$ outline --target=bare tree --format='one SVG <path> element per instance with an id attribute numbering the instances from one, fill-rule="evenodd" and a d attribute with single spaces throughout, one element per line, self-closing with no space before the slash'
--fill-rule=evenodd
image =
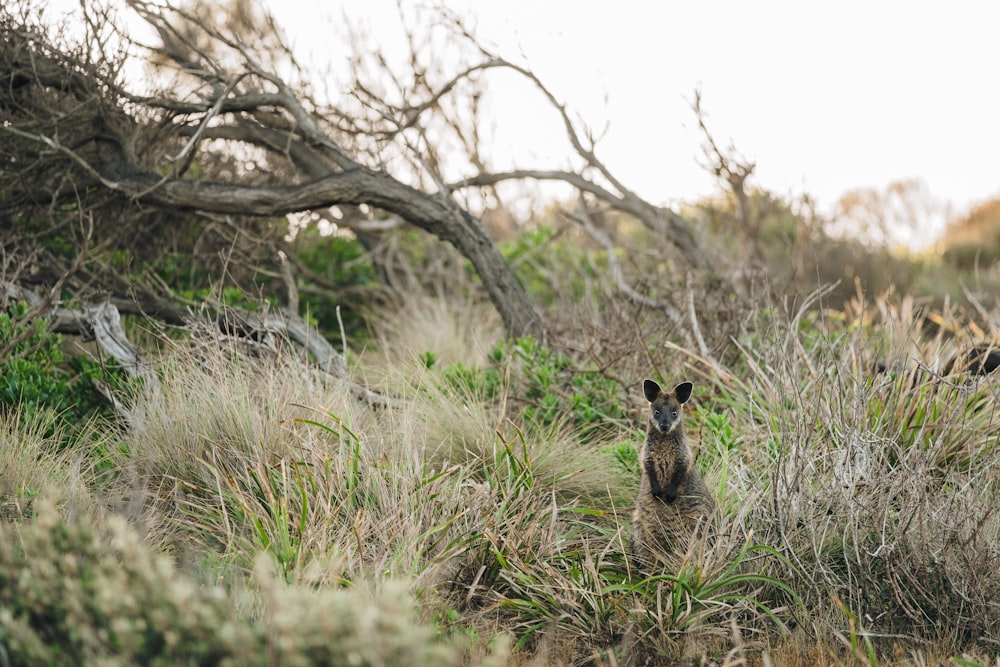
<path id="1" fill-rule="evenodd" d="M 384 86 L 357 78 L 352 94 L 353 108 L 315 99 L 307 79 L 269 17 L 255 17 L 243 1 L 231 25 L 215 28 L 197 12 L 135 0 L 128 5 L 154 29 L 160 43 L 146 46 L 130 42 L 104 10 L 83 6 L 87 37 L 74 48 L 31 22 L 30 0 L 0 10 L 0 66 L 4 175 L 0 180 L 0 191 L 11 194 L 3 211 L 8 229 L 24 211 L 75 208 L 107 227 L 106 215 L 129 215 L 166 224 L 177 211 L 224 216 L 229 225 L 311 211 L 328 217 L 333 207 L 384 212 L 453 245 L 470 262 L 511 336 L 544 334 L 541 318 L 479 221 L 461 201 L 461 193 L 493 188 L 506 181 L 561 181 L 586 194 L 591 200 L 636 217 L 694 265 L 703 264 L 698 242 L 687 221 L 669 209 L 646 202 L 620 182 L 597 156 L 593 138 L 573 122 L 565 107 L 530 70 L 485 49 L 456 17 L 444 17 L 474 57 L 449 74 L 429 71 L 419 56 L 424 47 L 413 30 L 406 33 L 412 58 L 405 77 L 393 74 L 376 53 Z M 490 171 L 474 123 L 450 113 L 462 105 L 476 114 L 480 77 L 497 68 L 512 71 L 529 80 L 560 117 L 580 166 L 574 170 L 530 169 Z M 128 58 L 114 51 L 124 42 L 126 53 L 140 53 L 165 83 L 153 94 L 138 90 L 122 73 Z M 464 151 L 472 175 L 449 180 L 441 163 L 447 150 L 435 142 L 435 128 L 450 127 Z M 254 22 L 263 27 L 268 41 L 251 49 Z M 467 94 L 474 104 L 447 106 L 449 98 Z M 366 216 L 341 216 L 341 223 Z"/>
<path id="2" fill-rule="evenodd" d="M 870 243 L 890 246 L 903 243 L 914 247 L 926 246 L 935 234 L 935 228 L 941 229 L 948 216 L 947 208 L 931 194 L 926 183 L 918 179 L 905 179 L 891 182 L 882 190 L 874 188 L 859 188 L 847 192 L 839 199 L 834 220 L 830 226 L 832 233 L 841 235 L 852 234 Z"/>
<path id="3" fill-rule="evenodd" d="M 708 126 L 707 114 L 702 105 L 702 95 L 700 90 L 695 90 L 692 109 L 696 116 L 698 125 L 704 136 L 703 151 L 707 170 L 714 174 L 724 189 L 732 197 L 734 211 L 733 218 L 740 235 L 744 240 L 755 259 L 760 259 L 759 239 L 763 217 L 755 214 L 751 202 L 751 194 L 748 183 L 756 168 L 756 163 L 743 158 L 732 145 L 724 149 L 720 148 Z"/>

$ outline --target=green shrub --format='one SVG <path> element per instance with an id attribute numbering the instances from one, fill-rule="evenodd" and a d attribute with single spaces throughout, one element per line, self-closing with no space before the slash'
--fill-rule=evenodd
<path id="1" fill-rule="evenodd" d="M 482 368 L 460 362 L 455 362 L 444 369 L 444 378 L 454 389 L 460 391 L 491 400 L 498 397 L 502 388 L 502 377 L 497 367 Z"/>
<path id="2" fill-rule="evenodd" d="M 343 298 L 345 292 L 374 289 L 378 282 L 376 270 L 366 250 L 357 239 L 334 235 L 322 236 L 312 228 L 301 233 L 297 241 L 297 257 L 307 268 L 326 281 L 326 285 L 318 285 L 319 289 L 304 289 L 313 286 L 308 279 L 303 280 L 302 303 L 320 330 L 329 338 L 339 339 L 341 322 L 347 337 L 356 338 L 365 334 L 367 326 L 360 308 Z M 342 306 L 338 321 L 338 306 Z"/>
<path id="3" fill-rule="evenodd" d="M 504 386 L 506 376 L 510 371 L 512 386 L 510 393 L 521 405 L 518 420 L 536 430 L 566 424 L 572 427 L 582 441 L 591 441 L 616 430 L 626 417 L 619 385 L 612 379 L 604 375 L 591 363 L 578 364 L 565 354 L 543 345 L 529 336 L 510 341 L 501 341 L 491 350 L 485 367 L 456 362 L 441 369 L 443 377 L 450 387 L 464 395 L 473 395 L 486 400 L 498 399 Z M 436 353 L 426 351 L 418 356 L 421 365 L 430 370 L 437 366 L 438 360 Z"/>
<path id="4" fill-rule="evenodd" d="M 136 533 L 123 521 L 113 519 L 105 532 L 87 523 L 71 523 L 61 518 L 51 502 L 42 501 L 34 521 L 19 528 L 0 522 L 0 663 L 23 665 L 68 665 L 91 664 L 120 665 L 456 665 L 458 650 L 437 637 L 435 627 L 416 622 L 413 601 L 398 582 L 384 582 L 375 598 L 358 588 L 314 590 L 304 586 L 286 586 L 259 567 L 254 580 L 263 600 L 261 616 L 247 619 L 238 612 L 240 598 L 217 587 L 206 587 L 177 572 L 168 561 L 151 553 Z"/>
<path id="5" fill-rule="evenodd" d="M 110 417 L 112 412 L 107 402 L 94 387 L 93 380 L 99 380 L 118 392 L 127 388 L 132 382 L 112 360 L 103 365 L 81 356 L 66 360 L 62 350 L 62 336 L 47 331 L 46 322 L 42 318 L 31 319 L 29 308 L 24 302 L 15 302 L 4 312 L 0 312 L 0 351 L 3 359 L 0 363 L 0 407 L 16 409 L 25 419 L 42 410 L 54 411 L 61 420 L 70 425 L 79 424 L 96 415 Z"/>
<path id="6" fill-rule="evenodd" d="M 597 252 L 583 249 L 580 244 L 564 237 L 557 239 L 555 227 L 542 226 L 535 230 L 524 231 L 513 240 L 499 244 L 499 250 L 529 293 L 536 301 L 545 305 L 551 305 L 569 297 L 575 300 L 581 300 L 593 294 L 600 284 L 607 264 L 603 251 Z"/>
<path id="7" fill-rule="evenodd" d="M 521 386 L 516 387 L 516 394 L 524 398 L 525 404 L 521 411 L 521 419 L 526 423 L 542 426 L 568 422 L 576 429 L 581 439 L 587 441 L 595 439 L 614 427 L 616 421 L 624 420 L 625 415 L 620 386 L 613 380 L 600 372 L 593 363 L 577 364 L 567 355 L 543 345 L 530 336 L 499 344 L 491 354 L 495 364 L 503 360 L 513 366 L 515 376 Z"/>

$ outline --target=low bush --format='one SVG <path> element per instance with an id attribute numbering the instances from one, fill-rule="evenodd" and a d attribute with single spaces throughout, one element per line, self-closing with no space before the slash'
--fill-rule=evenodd
<path id="1" fill-rule="evenodd" d="M 61 518 L 53 502 L 41 502 L 31 523 L 17 527 L 0 522 L 0 663 L 24 665 L 316 665 L 325 664 L 399 666 L 456 664 L 461 651 L 439 638 L 435 627 L 420 622 L 405 585 L 383 582 L 375 595 L 360 587 L 317 589 L 280 583 L 264 567 L 257 570 L 253 580 L 254 594 L 263 597 L 262 615 L 252 618 L 241 615 L 238 595 L 214 586 L 205 586 L 178 572 L 165 558 L 152 554 L 140 536 L 121 519 L 112 519 L 103 531 L 86 522 L 69 522 Z"/>
<path id="2" fill-rule="evenodd" d="M 114 418 L 110 403 L 94 387 L 94 381 L 100 381 L 122 396 L 134 384 L 112 359 L 101 364 L 80 354 L 67 360 L 62 350 L 63 340 L 59 334 L 49 332 L 45 319 L 34 317 L 26 302 L 16 301 L 0 314 L 0 410 L 11 411 L 30 422 L 40 412 L 50 412 L 57 417 L 52 420 L 43 419 L 52 433 L 61 423 L 69 428 L 60 430 L 71 436 L 75 428 L 94 417 Z"/>

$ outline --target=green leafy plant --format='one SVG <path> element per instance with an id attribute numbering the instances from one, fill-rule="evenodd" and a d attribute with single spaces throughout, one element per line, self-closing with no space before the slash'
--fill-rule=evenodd
<path id="1" fill-rule="evenodd" d="M 83 356 L 76 356 L 67 361 L 62 350 L 62 336 L 49 332 L 44 319 L 34 318 L 26 302 L 15 302 L 4 312 L 0 313 L 0 406 L 17 410 L 22 417 L 29 417 L 37 411 L 51 411 L 69 426 L 77 426 L 94 416 L 113 417 L 113 412 L 109 404 L 94 387 L 93 381 L 99 380 L 120 396 L 128 396 L 137 389 L 137 381 L 129 378 L 112 359 L 100 364 Z"/>
<path id="2" fill-rule="evenodd" d="M 499 249 L 518 277 L 535 299 L 544 304 L 552 304 L 561 299 L 583 300 L 595 293 L 600 285 L 601 272 L 606 266 L 606 260 L 603 252 L 582 249 L 576 244 L 556 235 L 555 226 L 543 225 L 532 230 L 522 231 L 514 239 L 499 244 Z"/>
<path id="3" fill-rule="evenodd" d="M 350 338 L 356 339 L 364 336 L 366 329 L 365 313 L 356 295 L 376 291 L 379 282 L 375 267 L 365 249 L 357 239 L 335 234 L 322 236 L 315 227 L 308 227 L 296 240 L 297 258 L 314 275 L 303 279 L 302 302 L 315 319 L 315 323 L 325 336 L 339 339 L 342 325 L 345 334 Z M 318 280 L 320 289 L 308 289 L 315 287 Z"/>
<path id="4" fill-rule="evenodd" d="M 516 366 L 518 380 L 523 384 L 516 388 L 526 402 L 521 411 L 521 417 L 525 422 L 541 425 L 568 423 L 574 427 L 583 441 L 598 439 L 612 424 L 625 418 L 619 385 L 599 371 L 592 363 L 576 364 L 565 354 L 552 350 L 529 336 L 510 341 L 501 342 L 493 351 L 491 358 L 507 360 Z"/>
<path id="5" fill-rule="evenodd" d="M 459 392 L 477 397 L 481 400 L 489 400 L 496 399 L 500 394 L 502 387 L 502 377 L 497 367 L 482 368 L 460 362 L 456 362 L 444 368 L 443 373 L 446 382 Z"/>
<path id="6" fill-rule="evenodd" d="M 346 476 L 345 481 L 347 494 L 346 503 L 349 508 L 355 509 L 365 505 L 366 500 L 363 487 L 364 479 L 362 467 L 362 442 L 360 437 L 346 424 L 345 420 L 326 410 L 324 415 L 329 421 L 322 421 L 300 418 L 291 420 L 292 422 L 307 424 L 318 428 L 336 437 L 340 444 L 340 456 L 346 460 Z"/>
<path id="7" fill-rule="evenodd" d="M 639 446 L 629 441 L 622 441 L 610 446 L 611 455 L 615 462 L 627 473 L 631 476 L 637 477 L 640 473 L 639 454 Z"/>
<path id="8" fill-rule="evenodd" d="M 866 664 L 870 667 L 878 667 L 879 663 L 875 646 L 869 633 L 863 630 L 858 615 L 849 609 L 838 597 L 834 596 L 833 600 L 836 606 L 844 613 L 848 621 L 848 629 L 846 637 L 842 633 L 838 635 L 840 639 L 850 651 L 851 655 L 860 663 Z"/>

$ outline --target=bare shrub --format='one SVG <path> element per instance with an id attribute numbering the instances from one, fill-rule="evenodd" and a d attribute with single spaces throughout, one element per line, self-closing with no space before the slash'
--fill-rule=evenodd
<path id="1" fill-rule="evenodd" d="M 748 483 L 763 488 L 770 501 L 757 506 L 747 518 L 760 538 L 786 555 L 794 566 L 783 580 L 801 595 L 819 633 L 846 633 L 849 625 L 877 636 L 906 638 L 955 651 L 982 641 L 998 618 L 996 570 L 1000 553 L 993 538 L 998 529 L 994 490 L 998 460 L 995 421 L 997 393 L 989 379 L 939 374 L 961 347 L 952 337 L 926 338 L 906 301 L 902 307 L 883 302 L 866 306 L 867 319 L 824 318 L 812 310 L 770 310 L 738 341 L 744 358 L 739 370 L 717 378 L 719 394 L 730 404 L 751 448 L 744 451 L 757 473 Z M 889 359 L 889 371 L 881 372 L 877 361 Z"/>

